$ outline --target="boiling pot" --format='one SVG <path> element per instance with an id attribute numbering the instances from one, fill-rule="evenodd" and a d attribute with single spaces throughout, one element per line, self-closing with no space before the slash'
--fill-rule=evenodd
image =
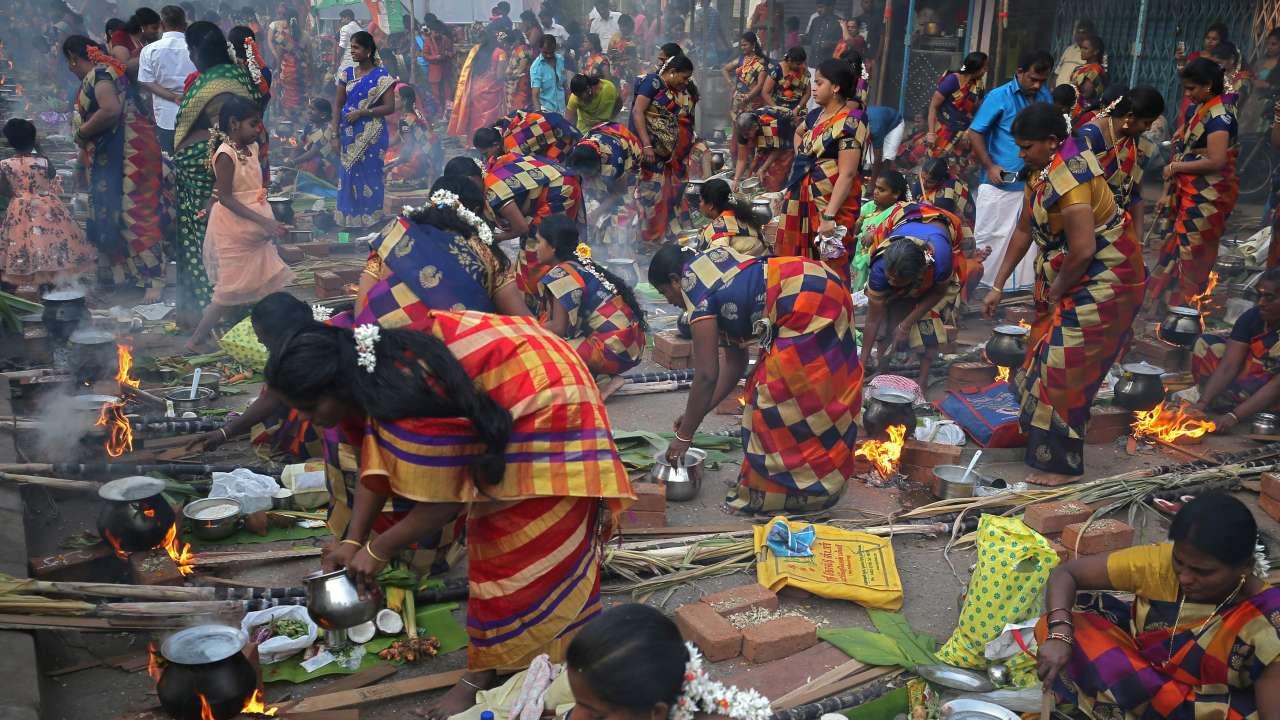
<path id="1" fill-rule="evenodd" d="M 903 425 L 906 429 L 906 437 L 913 437 L 916 421 L 912 396 L 893 390 L 876 388 L 866 392 L 866 403 L 862 417 L 862 427 L 869 437 L 883 439 L 887 437 L 887 428 L 893 425 Z"/>
<path id="2" fill-rule="evenodd" d="M 109 481 L 100 487 L 98 493 L 104 504 L 99 514 L 97 523 L 100 536 L 105 539 L 110 535 L 124 552 L 135 552 L 150 549 L 160 544 L 175 523 L 176 516 L 172 508 L 163 498 L 164 480 L 141 476 L 134 476 Z"/>
<path id="3" fill-rule="evenodd" d="M 1165 392 L 1162 380 L 1163 369 L 1144 362 L 1125 364 L 1121 366 L 1121 376 L 1114 389 L 1114 404 L 1129 410 L 1144 412 L 1152 410 L 1163 401 Z"/>
<path id="4" fill-rule="evenodd" d="M 201 720 L 201 695 L 206 699 L 215 720 L 229 720 L 241 714 L 245 702 L 258 686 L 257 672 L 241 651 L 248 638 L 239 628 L 216 625 L 198 625 L 181 630 L 165 639 L 161 646 L 161 655 L 168 661 L 157 685 L 158 698 L 164 710 L 176 720 Z"/>
<path id="5" fill-rule="evenodd" d="M 993 328 L 993 335 L 988 341 L 985 348 L 985 355 L 990 362 L 998 366 L 1011 368 L 1021 366 L 1026 356 L 1029 329 L 1016 325 L 1001 325 Z"/>
<path id="6" fill-rule="evenodd" d="M 294 214 L 292 197 L 286 196 L 269 196 L 267 201 L 276 220 L 286 225 L 290 225 L 294 224 Z"/>
<path id="7" fill-rule="evenodd" d="M 1169 306 L 1158 330 L 1159 338 L 1168 343 L 1188 349 L 1192 347 L 1202 331 L 1203 325 L 1199 309 L 1183 306 Z"/>

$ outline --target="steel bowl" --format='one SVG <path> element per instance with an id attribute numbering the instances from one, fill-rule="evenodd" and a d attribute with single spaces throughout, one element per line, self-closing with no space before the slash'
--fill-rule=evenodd
<path id="1" fill-rule="evenodd" d="M 1252 433 L 1260 435 L 1270 435 L 1275 434 L 1280 427 L 1280 420 L 1275 413 L 1268 412 L 1258 412 L 1253 415 L 1251 426 Z"/>
<path id="2" fill-rule="evenodd" d="M 185 386 L 169 388 L 162 391 L 162 398 L 172 402 L 176 412 L 180 414 L 187 412 L 196 412 L 215 397 L 214 389 L 202 386 L 197 387 L 194 400 L 191 396 L 191 389 L 189 384 Z"/>
<path id="3" fill-rule="evenodd" d="M 183 509 L 183 515 L 191 524 L 197 538 L 211 541 L 224 539 L 234 534 L 239 527 L 241 516 L 241 505 L 239 501 L 228 497 L 211 497 L 188 503 Z"/>
<path id="4" fill-rule="evenodd" d="M 943 499 L 964 498 L 973 497 L 978 485 L 987 485 L 991 483 L 990 479 L 983 476 L 976 470 L 968 473 L 966 478 L 966 466 L 954 465 L 938 465 L 933 470 L 934 477 L 938 480 L 938 495 Z"/>
<path id="5" fill-rule="evenodd" d="M 702 478 L 702 465 L 706 458 L 705 450 L 690 447 L 686 452 L 682 464 L 673 466 L 667 462 L 665 450 L 655 454 L 654 463 L 648 478 L 653 482 L 666 484 L 666 497 L 669 501 L 680 502 L 691 500 L 699 494 Z"/>
<path id="6" fill-rule="evenodd" d="M 1162 380 L 1163 369 L 1144 362 L 1122 364 L 1120 378 L 1114 389 L 1114 401 L 1116 405 L 1129 410 L 1144 412 L 1152 410 L 1164 400 L 1165 391 Z"/>
<path id="7" fill-rule="evenodd" d="M 1026 357 L 1029 329 L 1014 325 L 1001 325 L 993 328 L 993 335 L 988 341 L 985 348 L 985 355 L 990 362 L 998 366 L 1010 368 L 1020 366 Z"/>
<path id="8" fill-rule="evenodd" d="M 347 575 L 345 568 L 329 572 L 318 572 L 305 578 L 308 599 L 307 607 L 312 620 L 325 630 L 345 630 L 373 619 L 380 606 L 378 599 L 371 594 L 362 594 L 355 584 Z"/>
<path id="9" fill-rule="evenodd" d="M 1158 335 L 1160 339 L 1170 344 L 1190 349 L 1203 330 L 1203 323 L 1200 311 L 1194 308 L 1182 306 L 1172 306 L 1167 308 L 1166 315 L 1158 329 Z"/>
<path id="10" fill-rule="evenodd" d="M 202 369 L 199 384 L 199 388 L 209 388 L 214 392 L 215 396 L 220 392 L 221 374 L 217 371 Z M 189 373 L 179 378 L 178 383 L 178 387 L 182 387 L 187 389 L 189 396 L 189 390 L 195 373 Z"/>

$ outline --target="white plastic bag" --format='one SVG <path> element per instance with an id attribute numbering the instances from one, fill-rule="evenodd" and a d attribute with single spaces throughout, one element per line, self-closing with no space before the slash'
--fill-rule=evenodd
<path id="1" fill-rule="evenodd" d="M 989 642 L 984 649 L 984 656 L 991 661 L 1003 660 L 1015 657 L 1022 653 L 1024 646 L 1030 652 L 1034 654 L 1037 644 L 1034 633 L 1039 618 L 1034 618 L 1018 623 L 1007 623 L 997 638 Z M 1021 635 L 1022 642 L 1020 645 L 1015 635 Z"/>
<path id="2" fill-rule="evenodd" d="M 318 634 L 318 627 L 311 619 L 306 608 L 302 606 L 278 606 L 272 608 L 247 613 L 242 620 L 242 629 L 251 639 L 254 627 L 279 619 L 285 618 L 303 621 L 307 624 L 307 635 L 296 638 L 290 638 L 283 636 L 274 636 L 261 643 L 258 647 L 261 663 L 272 664 L 283 660 L 312 645 L 316 641 Z"/>
<path id="3" fill-rule="evenodd" d="M 229 473 L 212 473 L 212 487 L 209 497 L 229 497 L 239 501 L 242 513 L 246 515 L 271 509 L 273 497 L 280 488 L 274 478 L 256 474 L 243 467 Z"/>

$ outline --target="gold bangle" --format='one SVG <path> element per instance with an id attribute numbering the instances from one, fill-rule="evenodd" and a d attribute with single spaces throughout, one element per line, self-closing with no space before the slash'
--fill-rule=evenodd
<path id="1" fill-rule="evenodd" d="M 364 544 L 362 542 L 351 539 L 342 539 L 339 544 L 348 544 L 353 545 L 357 547 L 363 547 Z"/>
<path id="2" fill-rule="evenodd" d="M 370 542 L 366 542 L 363 547 L 367 554 L 372 558 L 377 561 L 381 563 L 386 563 L 390 560 L 380 557 L 372 550 Z"/>
<path id="3" fill-rule="evenodd" d="M 1044 641 L 1055 640 L 1061 641 L 1070 646 L 1074 646 L 1074 640 L 1073 636 L 1063 633 L 1055 633 L 1048 633 Z"/>

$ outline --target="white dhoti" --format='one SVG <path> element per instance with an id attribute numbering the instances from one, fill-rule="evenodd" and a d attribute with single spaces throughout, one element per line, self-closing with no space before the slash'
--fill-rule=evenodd
<path id="1" fill-rule="evenodd" d="M 1009 191 L 983 182 L 978 188 L 974 196 L 975 210 L 974 239 L 978 250 L 991 247 L 991 253 L 985 261 L 982 285 L 990 286 L 998 272 L 1018 221 L 1024 200 L 1022 189 Z M 1019 262 L 1003 288 L 1006 292 L 1030 289 L 1034 285 L 1036 248 L 1033 244 Z"/>

